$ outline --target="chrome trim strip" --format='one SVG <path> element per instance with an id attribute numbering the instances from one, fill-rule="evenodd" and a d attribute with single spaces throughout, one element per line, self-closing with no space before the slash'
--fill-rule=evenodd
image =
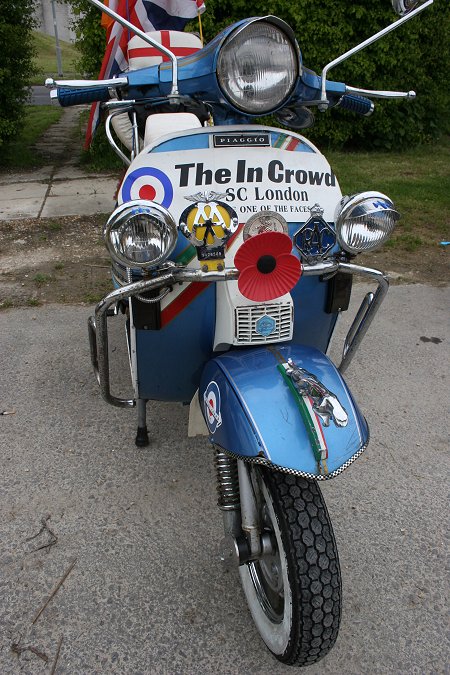
<path id="1" fill-rule="evenodd" d="M 246 463 L 260 465 L 272 470 L 278 471 L 285 474 L 294 475 L 308 479 L 318 481 L 322 481 L 329 480 L 341 474 L 357 459 L 361 456 L 368 446 L 370 438 L 368 438 L 367 442 L 351 457 L 342 464 L 339 468 L 328 474 L 324 475 L 320 474 L 318 475 L 303 471 L 284 467 L 273 463 L 266 459 L 258 456 L 252 457 L 247 457 L 225 449 L 213 442 L 214 447 L 218 448 L 227 455 L 234 459 L 242 460 Z"/>

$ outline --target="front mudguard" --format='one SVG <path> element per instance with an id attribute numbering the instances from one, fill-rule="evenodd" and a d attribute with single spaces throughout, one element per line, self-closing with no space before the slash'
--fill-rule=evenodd
<path id="1" fill-rule="evenodd" d="M 215 358 L 206 365 L 202 375 L 199 391 L 200 404 L 212 442 L 234 456 L 248 461 L 265 465 L 287 472 L 319 480 L 329 479 L 339 474 L 361 455 L 368 443 L 369 437 L 368 425 L 358 408 L 346 384 L 334 364 L 318 349 L 298 345 L 280 346 L 276 345 L 276 349 L 263 347 L 231 351 Z M 312 413 L 325 442 L 327 458 L 325 462 L 318 462 L 304 418 L 300 412 L 298 400 L 278 366 L 289 359 L 315 376 L 337 399 L 347 414 L 348 420 L 346 426 L 337 426 L 332 419 L 327 427 L 316 413 Z"/>

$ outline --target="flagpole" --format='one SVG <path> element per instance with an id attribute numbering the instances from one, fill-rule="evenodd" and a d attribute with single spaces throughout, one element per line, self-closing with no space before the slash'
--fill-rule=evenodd
<path id="1" fill-rule="evenodd" d="M 199 9 L 198 12 L 198 19 L 199 25 L 200 39 L 202 43 L 202 46 L 204 46 L 203 32 L 202 25 L 201 14 Z"/>
<path id="2" fill-rule="evenodd" d="M 89 0 L 90 3 L 112 18 L 126 28 L 130 30 L 150 45 L 170 58 L 172 65 L 172 86 L 171 95 L 175 96 L 179 94 L 178 87 L 178 69 L 177 58 L 170 50 L 151 38 L 144 32 L 111 9 L 109 7 L 98 0 Z"/>

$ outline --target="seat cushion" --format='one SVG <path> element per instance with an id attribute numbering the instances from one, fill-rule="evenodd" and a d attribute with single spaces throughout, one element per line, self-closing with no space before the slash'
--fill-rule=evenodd
<path id="1" fill-rule="evenodd" d="M 161 31 L 147 32 L 148 36 L 173 52 L 177 58 L 184 57 L 199 51 L 202 47 L 202 42 L 195 34 L 182 32 L 163 30 Z M 128 52 L 129 68 L 133 70 L 154 65 L 158 65 L 163 62 L 170 61 L 168 56 L 158 51 L 156 47 L 151 46 L 138 36 L 133 36 L 128 43 Z"/>

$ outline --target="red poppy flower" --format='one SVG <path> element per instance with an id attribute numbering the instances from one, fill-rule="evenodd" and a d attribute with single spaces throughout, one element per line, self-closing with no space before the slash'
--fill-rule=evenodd
<path id="1" fill-rule="evenodd" d="M 301 265 L 299 259 L 291 254 L 292 244 L 290 237 L 286 234 L 278 232 L 265 232 L 249 238 L 241 245 L 235 256 L 234 263 L 239 272 L 238 287 L 242 295 L 253 301 L 268 301 L 282 296 L 293 288 L 301 276 Z"/>

